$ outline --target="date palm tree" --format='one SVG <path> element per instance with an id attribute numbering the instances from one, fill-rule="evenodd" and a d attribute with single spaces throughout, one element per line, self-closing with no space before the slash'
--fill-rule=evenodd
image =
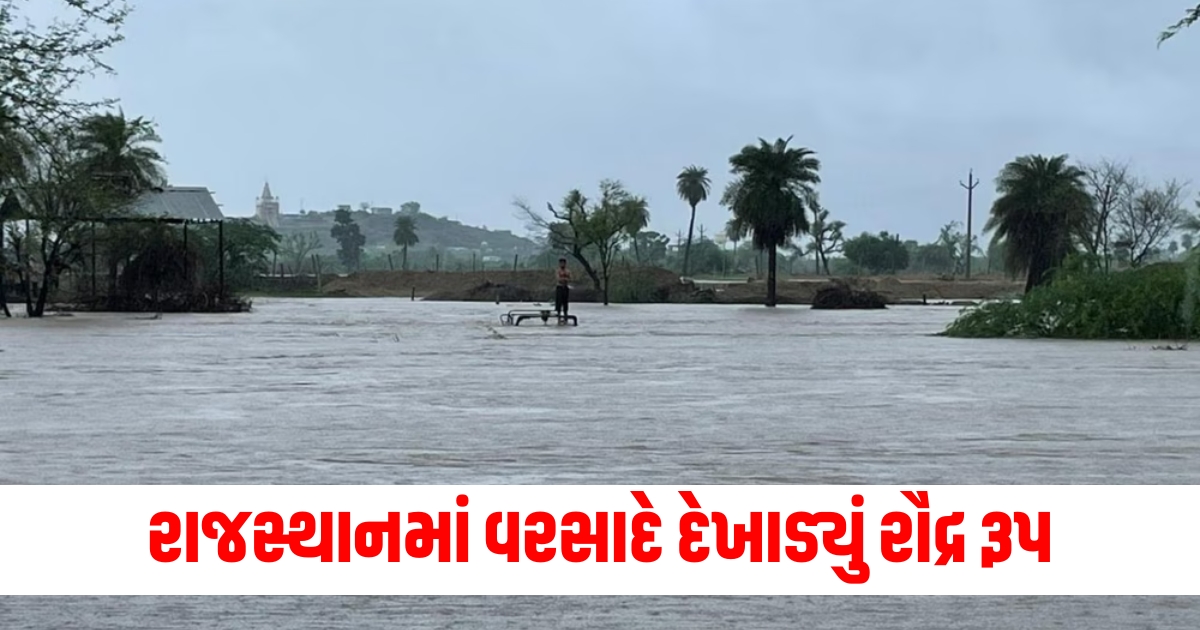
<path id="1" fill-rule="evenodd" d="M 1018 158 L 1005 165 L 996 181 L 998 197 L 993 204 L 984 232 L 993 232 L 996 240 L 1002 244 L 1006 269 L 1013 273 L 1027 273 L 1026 291 L 1048 282 L 1052 273 L 1076 247 L 1072 237 L 1087 219 L 1093 203 L 1086 187 L 1086 175 L 1084 171 L 1068 163 L 1068 156 L 1027 155 Z"/>
<path id="2" fill-rule="evenodd" d="M 85 171 L 102 184 L 98 188 L 111 196 L 118 205 L 131 202 L 146 191 L 166 185 L 165 160 L 154 146 L 161 142 L 153 123 L 141 117 L 128 119 L 122 110 L 116 112 L 92 115 L 81 120 L 72 139 L 74 150 L 78 152 Z M 110 226 L 105 229 L 108 246 L 108 273 L 109 295 L 116 298 L 119 266 L 123 256 L 118 254 L 121 242 L 130 240 L 130 231 L 137 232 L 136 227 Z"/>
<path id="3" fill-rule="evenodd" d="M 641 266 L 642 262 L 638 246 L 638 236 L 647 227 L 650 217 L 647 199 L 636 197 L 627 202 L 623 207 L 625 215 L 622 220 L 625 227 L 625 234 L 629 238 L 633 248 L 636 262 Z"/>
<path id="4" fill-rule="evenodd" d="M 393 239 L 396 244 L 402 247 L 402 270 L 407 270 L 407 251 L 410 245 L 416 245 L 419 241 L 413 216 L 409 214 L 400 214 L 395 217 Z"/>
<path id="5" fill-rule="evenodd" d="M 699 204 L 707 199 L 711 189 L 711 184 L 706 168 L 693 165 L 683 169 L 677 177 L 676 188 L 678 195 L 689 204 L 691 211 L 682 271 L 682 275 L 686 277 L 689 272 L 690 250 L 692 243 L 696 209 Z"/>
<path id="6" fill-rule="evenodd" d="M 130 201 L 145 191 L 167 184 L 164 170 L 165 160 L 154 146 L 161 142 L 153 123 L 141 117 L 130 119 L 122 112 L 92 115 L 81 121 L 75 140 L 87 168 L 93 176 L 107 182 L 109 190 Z"/>
<path id="7" fill-rule="evenodd" d="M 776 286 L 777 249 L 790 242 L 793 237 L 808 231 L 809 223 L 806 212 L 806 201 L 815 191 L 814 186 L 820 183 L 820 163 L 811 149 L 789 146 L 791 137 L 770 142 L 760 139 L 757 145 L 748 145 L 729 159 L 734 179 L 723 194 L 722 203 L 730 209 L 734 218 L 728 226 L 731 235 L 751 235 L 755 248 L 768 253 L 768 277 L 766 306 L 773 307 L 777 305 Z"/>
<path id="8" fill-rule="evenodd" d="M 743 223 L 735 218 L 731 218 L 727 223 L 725 229 L 726 235 L 732 246 L 731 272 L 736 274 L 738 271 L 738 258 L 740 243 L 744 240 L 748 233 Z M 727 189 L 723 199 L 729 194 Z"/>

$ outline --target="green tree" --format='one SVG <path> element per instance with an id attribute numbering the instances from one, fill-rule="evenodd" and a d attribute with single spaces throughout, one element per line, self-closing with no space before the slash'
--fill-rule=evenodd
<path id="1" fill-rule="evenodd" d="M 946 247 L 938 243 L 918 244 L 914 241 L 907 241 L 906 247 L 911 265 L 919 272 L 941 274 L 951 274 L 956 270 L 957 260 L 954 256 L 955 254 Z"/>
<path id="2" fill-rule="evenodd" d="M 667 236 L 654 231 L 640 231 L 635 238 L 635 248 L 641 252 L 645 264 L 656 266 L 662 266 L 666 264 L 670 239 Z"/>
<path id="3" fill-rule="evenodd" d="M 648 205 L 646 200 L 627 191 L 618 180 L 602 180 L 599 197 L 595 202 L 588 199 L 577 189 L 569 192 L 558 208 L 548 203 L 547 208 L 551 218 L 547 218 L 535 212 L 521 199 L 514 202 L 536 228 L 544 231 L 549 246 L 572 256 L 582 267 L 593 283 L 595 289 L 602 292 L 604 304 L 608 304 L 611 266 L 622 242 L 629 237 L 629 225 L 648 219 Z"/>
<path id="4" fill-rule="evenodd" d="M 713 240 L 706 238 L 700 238 L 693 244 L 692 267 L 695 274 L 713 274 L 721 271 L 724 257 L 721 248 Z"/>
<path id="5" fill-rule="evenodd" d="M 684 260 L 682 268 L 682 275 L 687 276 L 689 272 L 689 261 L 697 206 L 708 198 L 711 188 L 711 184 L 706 168 L 693 165 L 683 169 L 677 176 L 676 189 L 679 196 L 689 204 L 691 210 L 686 244 L 684 251 Z"/>
<path id="6" fill-rule="evenodd" d="M 803 255 L 814 255 L 815 272 L 819 274 L 822 266 L 826 275 L 830 275 L 828 259 L 829 255 L 842 251 L 844 244 L 844 234 L 845 222 L 839 220 L 829 221 L 829 211 L 820 205 L 818 196 L 814 194 L 809 201 L 809 206 L 814 214 L 814 218 L 809 233 L 810 241 L 808 247 L 799 252 Z"/>
<path id="7" fill-rule="evenodd" d="M 933 245 L 944 251 L 944 259 L 949 261 L 948 267 L 945 271 L 953 275 L 961 273 L 965 267 L 966 249 L 966 237 L 961 230 L 962 224 L 957 221 L 952 221 L 941 228 L 937 239 Z"/>
<path id="8" fill-rule="evenodd" d="M 773 307 L 777 304 L 776 289 L 777 250 L 797 235 L 807 232 L 809 225 L 805 210 L 806 201 L 820 182 L 819 174 L 820 162 L 810 149 L 789 147 L 790 139 L 781 138 L 772 143 L 760 139 L 758 145 L 748 145 L 730 158 L 731 171 L 735 177 L 724 193 L 722 203 L 730 209 L 734 217 L 732 235 L 752 235 L 755 248 L 768 253 L 768 273 L 766 306 Z"/>
<path id="9" fill-rule="evenodd" d="M 892 275 L 909 267 L 909 250 L 905 246 L 899 235 L 892 235 L 885 231 L 875 235 L 864 232 L 859 236 L 846 240 L 844 247 L 844 254 L 847 260 L 856 266 L 873 274 L 887 273 Z"/>
<path id="10" fill-rule="evenodd" d="M 1075 251 L 1075 236 L 1085 230 L 1094 201 L 1086 189 L 1086 175 L 1083 170 L 1068 163 L 1066 154 L 1053 157 L 1028 155 L 1019 157 L 1005 166 L 996 180 L 998 197 L 993 204 L 990 217 L 983 231 L 994 233 L 1004 247 L 1006 269 L 1014 273 L 1027 273 L 1026 291 L 1048 282 L 1053 270 L 1059 267 L 1069 254 Z"/>
<path id="11" fill-rule="evenodd" d="M 731 219 L 727 222 L 724 230 L 727 238 L 732 243 L 732 254 L 730 268 L 730 273 L 737 273 L 738 269 L 738 260 L 739 242 L 742 241 L 745 235 L 745 230 L 741 228 L 740 223 L 735 219 Z"/>
<path id="12" fill-rule="evenodd" d="M 294 233 L 281 240 L 279 251 L 280 255 L 289 263 L 291 274 L 302 274 L 305 263 L 309 261 L 311 254 L 322 248 L 319 235 L 314 231 L 306 233 Z"/>
<path id="13" fill-rule="evenodd" d="M 360 268 L 363 250 L 366 240 L 358 225 L 354 220 L 351 211 L 347 209 L 337 209 L 335 213 L 334 224 L 330 231 L 331 236 L 339 245 L 338 253 L 339 261 L 348 272 L 356 271 Z"/>
<path id="14" fill-rule="evenodd" d="M 257 276 L 270 271 L 272 254 L 279 252 L 280 235 L 272 228 L 249 219 L 225 219 L 223 229 L 225 280 L 225 292 L 244 290 L 250 287 Z M 189 227 L 189 232 L 195 234 L 194 239 L 189 235 L 189 246 L 200 260 L 204 275 L 203 282 L 206 287 L 217 287 L 220 264 L 218 247 L 219 229 L 214 223 Z"/>
<path id="15" fill-rule="evenodd" d="M 58 277 L 78 254 L 79 245 L 85 238 L 84 227 L 94 221 L 109 218 L 124 208 L 128 200 L 97 180 L 89 169 L 85 157 L 77 149 L 72 128 L 38 131 L 35 135 L 35 149 L 27 164 L 27 175 L 16 192 L 28 226 L 32 224 L 36 229 L 27 228 L 21 238 L 23 245 L 17 267 L 21 282 L 26 286 L 26 313 L 32 317 L 42 317 L 50 288 L 57 284 Z M 39 289 L 35 297 L 33 289 L 35 284 Z"/>
<path id="16" fill-rule="evenodd" d="M 409 246 L 417 244 L 419 240 L 416 230 L 414 214 L 398 214 L 394 221 L 394 226 L 393 241 L 398 245 L 402 247 L 402 269 L 407 271 L 407 264 L 408 250 Z"/>

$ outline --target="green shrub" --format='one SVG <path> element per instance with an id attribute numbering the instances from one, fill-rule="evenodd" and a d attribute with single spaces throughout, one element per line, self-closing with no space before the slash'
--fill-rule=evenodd
<path id="1" fill-rule="evenodd" d="M 1085 260 L 1076 259 L 1060 270 L 1050 284 L 1033 289 L 1019 302 L 999 302 L 968 308 L 944 331 L 947 336 L 968 338 L 1033 337 L 1072 339 L 1188 339 L 1200 333 L 1200 322 L 1196 317 L 1196 303 L 1200 293 L 1200 256 L 1194 255 L 1185 263 L 1161 263 L 1138 269 L 1111 273 L 1099 271 Z"/>

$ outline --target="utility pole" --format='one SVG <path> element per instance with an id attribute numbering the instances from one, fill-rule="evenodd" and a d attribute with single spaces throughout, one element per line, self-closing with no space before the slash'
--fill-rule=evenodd
<path id="1" fill-rule="evenodd" d="M 973 175 L 973 169 L 970 168 L 967 183 L 960 181 L 960 185 L 968 191 L 967 216 L 966 226 L 967 232 L 966 242 L 965 279 L 969 280 L 971 272 L 971 261 L 973 254 L 972 216 L 973 214 L 973 190 L 981 183 Z"/>

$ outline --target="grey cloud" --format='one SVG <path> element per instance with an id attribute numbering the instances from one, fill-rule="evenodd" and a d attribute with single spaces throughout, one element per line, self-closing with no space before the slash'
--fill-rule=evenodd
<path id="1" fill-rule="evenodd" d="M 122 97 L 127 111 L 158 119 L 176 183 L 214 187 L 229 213 L 249 214 L 266 175 L 289 211 L 365 201 L 394 205 L 415 198 L 431 211 L 473 223 L 522 228 L 507 202 L 520 194 L 540 204 L 606 177 L 619 177 L 652 200 L 652 228 L 672 234 L 686 226 L 686 210 L 672 190 L 675 172 L 692 162 L 709 167 L 722 187 L 729 155 L 754 138 L 796 135 L 796 143 L 816 149 L 824 164 L 823 201 L 855 231 L 891 229 L 916 238 L 932 238 L 938 226 L 963 215 L 960 181 L 971 166 L 985 179 L 976 211 L 981 219 L 990 199 L 990 180 L 1005 161 L 1026 152 L 1131 158 L 1149 176 L 1191 178 L 1200 172 L 1200 152 L 1186 134 L 1196 95 L 1193 66 L 1200 57 L 1200 32 L 1186 34 L 1157 50 L 1154 37 L 1185 8 L 1179 0 L 905 0 L 618 0 L 563 2 L 559 0 L 253 0 L 143 0 L 114 61 L 121 75 L 94 87 Z M 698 215 L 711 231 L 725 222 L 726 212 L 710 201 Z"/>

